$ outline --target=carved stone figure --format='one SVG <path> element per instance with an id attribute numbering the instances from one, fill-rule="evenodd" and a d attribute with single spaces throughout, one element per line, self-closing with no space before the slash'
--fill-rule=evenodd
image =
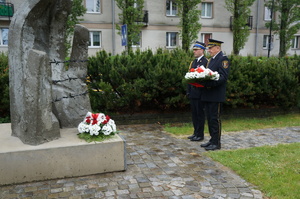
<path id="1" fill-rule="evenodd" d="M 75 30 L 71 58 L 72 61 L 68 67 L 63 63 L 65 59 L 65 45 L 64 47 L 65 25 L 69 14 L 71 10 L 72 0 L 25 0 L 21 6 L 13 16 L 9 30 L 9 52 L 8 50 L 10 73 L 10 101 L 11 117 L 12 135 L 20 138 L 24 144 L 37 145 L 56 139 L 60 137 L 60 128 L 69 127 L 76 127 L 84 117 L 87 112 L 91 110 L 90 103 L 85 82 L 85 78 L 87 71 L 87 66 L 88 52 L 88 46 L 89 34 L 87 29 L 77 24 Z"/>

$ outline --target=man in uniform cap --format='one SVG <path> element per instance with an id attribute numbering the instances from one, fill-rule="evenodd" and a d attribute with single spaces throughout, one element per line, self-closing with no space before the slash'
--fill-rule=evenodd
<path id="1" fill-rule="evenodd" d="M 201 100 L 201 96 L 203 92 L 203 87 L 197 87 L 193 85 L 188 84 L 187 91 L 187 95 L 190 100 L 191 109 L 192 115 L 192 119 L 194 130 L 193 135 L 192 135 L 187 138 L 193 141 L 202 141 L 204 138 L 204 125 L 205 121 L 204 104 Z M 190 67 L 191 68 L 196 68 L 202 66 L 206 67 L 208 61 L 206 57 L 205 59 L 204 52 L 207 46 L 203 43 L 198 41 L 197 40 L 193 46 L 193 52 L 195 59 L 191 62 Z"/>
<path id="2" fill-rule="evenodd" d="M 229 64 L 229 60 L 227 56 L 225 56 L 221 50 L 222 41 L 215 40 L 213 39 L 209 39 L 208 46 L 208 51 L 211 57 L 208 63 L 207 67 L 213 71 L 217 71 L 220 76 L 219 80 L 215 81 L 216 80 L 210 80 L 203 83 L 204 87 L 203 94 L 201 99 L 205 104 L 205 113 L 207 118 L 210 136 L 211 136 L 209 142 L 199 145 L 207 150 L 216 150 L 221 148 L 221 121 L 220 117 L 222 104 L 225 100 L 226 92 L 226 85 L 228 78 L 230 68 Z"/>

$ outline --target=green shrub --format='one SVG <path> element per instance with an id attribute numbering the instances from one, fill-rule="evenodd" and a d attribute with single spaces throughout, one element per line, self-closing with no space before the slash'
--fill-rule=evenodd
<path id="1" fill-rule="evenodd" d="M 246 57 L 236 56 L 230 56 L 231 64 L 231 69 L 227 89 L 227 100 L 226 105 L 234 107 L 248 107 L 252 108 L 269 107 L 280 107 L 285 108 L 299 106 L 299 92 L 300 94 L 299 85 L 299 57 L 289 58 L 282 58 L 282 59 L 274 57 L 269 58 L 263 57 L 254 57 L 250 56 Z"/>
<path id="2" fill-rule="evenodd" d="M 149 50 L 143 52 L 139 51 L 121 55 L 112 56 L 102 51 L 90 59 L 89 75 L 98 77 L 97 81 L 89 86 L 101 91 L 96 94 L 91 91 L 91 95 L 97 96 L 97 100 L 93 100 L 92 104 L 95 110 L 109 110 L 113 111 L 128 110 L 133 112 L 143 110 L 152 109 L 167 110 L 188 107 L 188 102 L 185 95 L 186 85 L 182 84 L 182 79 L 188 68 L 190 62 L 193 58 L 191 52 L 187 53 L 181 50 L 177 49 L 173 51 L 169 51 L 158 49 L 156 53 Z M 265 57 L 257 57 L 249 56 L 245 57 L 233 55 L 229 57 L 231 61 L 231 71 L 229 77 L 227 88 L 227 100 L 224 106 L 235 108 L 245 108 L 278 107 L 286 108 L 300 106 L 299 73 L 299 56 L 280 58 L 273 57 L 269 58 Z"/>
<path id="3" fill-rule="evenodd" d="M 9 75 L 8 58 L 6 54 L 2 52 L 1 54 L 0 52 L 0 88 L 2 95 L 1 93 L 0 104 L 0 122 L 7 122 L 10 120 L 8 119 L 10 116 L 10 111 L 9 92 Z"/>
<path id="4" fill-rule="evenodd" d="M 89 85 L 91 96 L 95 96 L 98 98 L 92 101 L 93 110 L 127 111 L 132 112 L 150 109 L 153 110 L 169 110 L 172 108 L 181 108 L 187 106 L 187 100 L 185 96 L 185 90 L 186 86 L 182 84 L 182 78 L 188 69 L 189 64 L 191 59 L 191 55 L 187 55 L 184 51 L 177 49 L 170 51 L 159 49 L 154 55 L 152 50 L 131 52 L 127 55 L 123 54 L 122 55 L 110 56 L 105 51 L 98 52 L 96 56 L 90 58 L 89 63 L 89 69 L 88 76 L 91 81 Z"/>
<path id="5" fill-rule="evenodd" d="M 189 109 L 189 102 L 185 95 L 186 91 L 186 85 L 182 83 L 185 74 L 188 70 L 189 65 L 193 58 L 192 50 L 187 53 L 179 49 L 175 49 L 171 51 L 161 49 L 157 49 L 155 53 L 151 50 L 131 52 L 113 56 L 105 51 L 100 51 L 94 56 L 89 57 L 88 74 L 87 80 L 92 108 L 96 112 L 102 111 L 109 112 L 123 112 L 130 113 L 151 110 L 161 110 L 166 111 L 184 109 Z M 231 68 L 227 86 L 227 99 L 225 106 L 231 108 L 253 108 L 280 107 L 285 109 L 293 107 L 300 106 L 300 56 L 295 55 L 291 57 L 279 58 L 256 57 L 250 56 L 245 57 L 232 55 L 228 57 L 231 61 Z M 9 120 L 9 87 L 8 62 L 7 55 L 2 53 L 0 56 L 0 87 L 2 94 L 0 100 L 0 122 Z"/>

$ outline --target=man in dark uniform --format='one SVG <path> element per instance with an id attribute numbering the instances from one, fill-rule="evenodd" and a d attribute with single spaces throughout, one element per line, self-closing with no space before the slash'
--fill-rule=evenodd
<path id="1" fill-rule="evenodd" d="M 193 141 L 202 141 L 204 138 L 204 126 L 205 120 L 204 105 L 202 101 L 201 100 L 201 96 L 204 88 L 202 87 L 197 87 L 193 85 L 188 84 L 187 93 L 187 95 L 190 100 L 192 115 L 192 119 L 194 130 L 193 135 L 192 135 L 187 138 Z M 196 68 L 202 66 L 206 67 L 208 60 L 205 58 L 204 53 L 206 46 L 204 43 L 196 41 L 196 42 L 193 46 L 193 50 L 194 56 L 196 59 L 191 62 L 189 70 L 191 68 Z"/>
<path id="2" fill-rule="evenodd" d="M 226 85 L 228 78 L 230 67 L 229 60 L 227 56 L 223 55 L 221 48 L 222 41 L 215 40 L 213 39 L 209 39 L 208 46 L 208 52 L 210 53 L 211 57 L 208 63 L 207 67 L 213 71 L 217 71 L 219 73 L 220 77 L 218 81 L 210 80 L 203 83 L 204 87 L 203 93 L 201 98 L 205 105 L 205 113 L 207 118 L 210 136 L 211 136 L 209 142 L 199 145 L 207 150 L 214 150 L 221 149 L 221 121 L 220 117 L 222 104 L 225 100 L 226 92 Z"/>

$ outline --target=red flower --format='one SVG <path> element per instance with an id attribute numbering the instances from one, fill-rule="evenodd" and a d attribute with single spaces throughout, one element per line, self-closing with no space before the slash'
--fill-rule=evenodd
<path id="1" fill-rule="evenodd" d="M 91 120 L 91 117 L 89 116 L 87 117 L 86 118 L 85 122 L 89 124 L 90 124 Z"/>
<path id="2" fill-rule="evenodd" d="M 99 113 L 95 113 L 97 114 L 92 114 L 92 121 L 93 119 L 92 125 L 97 124 L 97 120 Z"/>
<path id="3" fill-rule="evenodd" d="M 103 124 L 107 124 L 110 119 L 110 118 L 107 114 L 106 116 L 106 120 L 101 123 Z"/>
<path id="4" fill-rule="evenodd" d="M 204 70 L 202 68 L 198 67 L 197 67 L 196 71 L 199 73 L 204 72 Z"/>
<path id="5" fill-rule="evenodd" d="M 192 68 L 191 67 L 190 72 L 195 72 L 195 70 L 196 69 Z"/>

